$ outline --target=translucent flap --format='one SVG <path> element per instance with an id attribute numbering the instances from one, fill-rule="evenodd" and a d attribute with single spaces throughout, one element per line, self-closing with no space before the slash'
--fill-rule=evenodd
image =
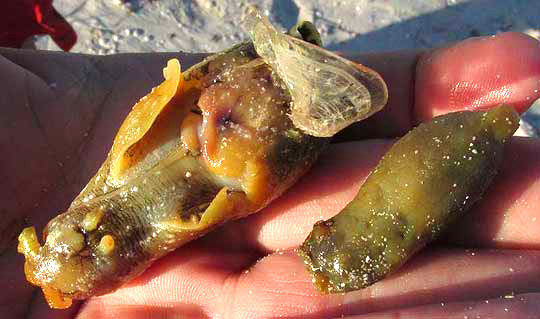
<path id="1" fill-rule="evenodd" d="M 386 103 L 388 95 L 386 85 L 380 76 L 373 70 L 345 59 L 333 53 L 312 44 L 279 32 L 271 25 L 266 17 L 259 14 L 256 9 L 250 8 L 245 23 L 252 35 L 255 48 L 257 52 L 277 73 L 288 89 L 293 101 L 290 117 L 295 125 L 306 133 L 314 136 L 329 137 L 351 124 L 368 117 L 381 109 Z"/>

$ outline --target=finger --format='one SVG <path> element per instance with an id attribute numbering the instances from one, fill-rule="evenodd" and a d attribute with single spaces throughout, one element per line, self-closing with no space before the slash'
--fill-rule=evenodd
<path id="1" fill-rule="evenodd" d="M 391 142 L 387 140 L 369 140 L 358 143 L 345 143 L 333 144 L 319 159 L 313 168 L 298 182 L 284 194 L 260 212 L 237 222 L 221 231 L 218 231 L 217 236 L 227 236 L 233 233 L 242 234 L 238 240 L 248 241 L 250 245 L 257 247 L 262 251 L 267 253 L 273 251 L 291 249 L 300 245 L 312 229 L 314 224 L 320 220 L 325 220 L 337 214 L 356 194 L 359 188 L 379 159 L 390 146 Z"/>
<path id="2" fill-rule="evenodd" d="M 531 138 L 514 138 L 505 150 L 505 156 L 499 173 L 483 198 L 473 209 L 471 213 L 465 215 L 451 228 L 455 230 L 450 232 L 444 242 L 458 244 L 470 247 L 493 247 L 519 249 L 540 249 L 540 236 L 537 235 L 540 228 L 540 187 L 540 140 Z"/>
<path id="3" fill-rule="evenodd" d="M 416 121 L 420 122 L 438 115 L 461 109 L 482 109 L 502 103 L 512 104 L 519 112 L 523 111 L 535 100 L 540 96 L 540 44 L 537 40 L 522 33 L 504 33 L 496 36 L 474 38 L 423 55 L 418 61 L 415 92 L 415 113 Z"/>
<path id="4" fill-rule="evenodd" d="M 539 268 L 540 253 L 533 251 L 483 251 L 444 250 L 425 252 L 416 257 L 397 273 L 365 289 L 345 294 L 323 295 L 316 291 L 301 259 L 293 252 L 277 253 L 262 260 L 239 279 L 236 289 L 236 300 L 250 300 L 250 303 L 240 303 L 234 308 L 236 317 L 241 318 L 271 317 L 277 313 L 288 318 L 323 318 L 353 315 L 427 304 L 452 302 L 470 300 L 483 300 L 511 294 L 534 292 L 540 289 Z"/>
<path id="5" fill-rule="evenodd" d="M 348 57 L 372 68 L 381 74 L 389 88 L 389 100 L 384 109 L 366 120 L 351 126 L 337 136 L 340 141 L 371 137 L 393 137 L 402 135 L 419 123 L 440 114 L 467 109 L 485 108 L 502 103 L 509 103 L 521 112 L 527 109 L 540 95 L 540 42 L 521 33 L 505 33 L 495 36 L 474 38 L 432 51 L 412 51 L 365 55 L 355 54 Z"/>
<path id="6" fill-rule="evenodd" d="M 183 249 L 161 260 L 134 282 L 112 294 L 90 299 L 83 307 L 77 318 L 115 318 L 119 317 L 142 318 L 152 317 L 173 318 L 188 314 L 195 318 L 229 317 L 234 318 L 269 318 L 276 317 L 299 318 L 316 318 L 359 314 L 434 303 L 489 299 L 502 295 L 532 292 L 540 288 L 540 253 L 535 251 L 476 251 L 454 250 L 428 251 L 416 257 L 396 274 L 366 289 L 346 294 L 322 295 L 316 290 L 302 260 L 292 251 L 276 253 L 262 259 L 247 271 L 233 270 L 246 258 L 232 254 L 222 255 L 195 245 L 196 249 Z"/>
<path id="7" fill-rule="evenodd" d="M 89 299 L 82 307 L 76 318 L 83 319 L 130 318 L 134 319 L 151 318 L 206 318 L 227 317 L 223 315 L 229 307 L 234 298 L 234 289 L 238 275 L 259 257 L 248 252 L 228 251 L 221 248 L 208 247 L 199 242 L 188 245 L 160 259 L 141 275 L 113 293 Z"/>
<path id="8" fill-rule="evenodd" d="M 356 194 L 361 184 L 386 150 L 390 147 L 391 141 L 385 140 L 371 140 L 367 141 L 333 144 L 309 173 L 281 197 L 277 199 L 261 212 L 227 226 L 208 237 L 215 242 L 231 242 L 235 245 L 249 245 L 265 252 L 269 252 L 297 247 L 302 243 L 312 229 L 315 222 L 327 219 L 338 213 Z M 540 223 L 540 212 L 537 208 L 540 204 L 540 140 L 525 138 L 514 138 L 507 147 L 500 172 L 479 204 L 471 209 L 458 224 L 450 228 L 450 236 L 447 242 L 471 247 L 496 247 L 536 249 L 540 247 L 540 238 L 537 234 L 538 227 L 536 223 Z"/>
<path id="9" fill-rule="evenodd" d="M 368 119 L 350 127 L 338 135 L 337 140 L 353 140 L 364 137 L 393 137 L 403 135 L 413 126 L 436 115 L 471 108 L 483 108 L 502 103 L 510 103 L 521 112 L 527 109 L 535 99 L 539 98 L 540 64 L 540 42 L 521 33 L 504 33 L 496 36 L 474 38 L 443 48 L 431 51 L 413 50 L 372 54 L 344 54 L 347 58 L 369 66 L 381 74 L 389 88 L 389 101 L 385 108 Z M 163 54 L 132 54 L 128 56 L 139 62 L 140 66 L 156 80 L 161 80 L 160 73 L 167 60 L 174 57 L 179 58 L 184 70 L 203 59 L 207 54 L 161 53 Z M 116 59 L 122 59 L 127 55 L 118 55 Z"/>
<path id="10" fill-rule="evenodd" d="M 440 318 L 450 319 L 477 318 L 491 318 L 495 319 L 510 318 L 533 319 L 537 318 L 540 311 L 540 293 L 530 293 L 528 294 L 512 295 L 502 296 L 498 298 L 487 299 L 478 301 L 458 302 L 444 303 L 444 302 L 422 306 L 372 313 L 365 315 L 347 317 L 344 319 L 384 319 L 407 318 L 425 319 Z"/>

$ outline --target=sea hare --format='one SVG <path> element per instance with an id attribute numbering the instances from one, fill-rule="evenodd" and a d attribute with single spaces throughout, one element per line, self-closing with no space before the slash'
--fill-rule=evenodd
<path id="1" fill-rule="evenodd" d="M 342 124 L 360 120 L 381 109 L 387 101 L 387 90 L 384 82 L 376 72 L 346 60 L 313 44 L 275 31 L 264 17 L 254 14 L 252 18 L 254 42 L 241 43 L 226 51 L 212 56 L 182 73 L 177 59 L 170 60 L 164 71 L 165 81 L 137 103 L 121 126 L 107 158 L 97 173 L 65 212 L 51 220 L 44 232 L 45 244 L 40 246 L 34 227 L 25 228 L 19 237 L 18 251 L 25 255 L 25 273 L 29 282 L 41 287 L 50 306 L 56 308 L 69 308 L 73 299 L 83 299 L 113 291 L 142 272 L 160 257 L 229 220 L 246 216 L 261 209 L 291 186 L 315 161 L 333 133 L 341 128 Z M 320 44 L 311 28 L 301 27 L 301 37 Z M 331 121 L 320 117 L 318 110 L 328 111 L 330 106 L 335 116 Z M 308 135 L 317 127 L 325 129 L 319 136 Z M 294 122 L 302 121 L 302 128 Z M 290 69 L 277 66 L 290 65 Z"/>
<path id="2" fill-rule="evenodd" d="M 300 254 L 304 257 L 309 270 L 313 273 L 316 285 L 322 293 L 345 292 L 366 287 L 394 272 L 414 254 L 435 238 L 482 197 L 496 173 L 501 162 L 505 142 L 512 136 L 519 124 L 519 116 L 510 106 L 499 106 L 491 110 L 480 112 L 458 112 L 440 116 L 415 128 L 395 143 L 382 159 L 363 185 L 354 199 L 336 216 L 326 221 L 319 221 L 300 248 Z"/>

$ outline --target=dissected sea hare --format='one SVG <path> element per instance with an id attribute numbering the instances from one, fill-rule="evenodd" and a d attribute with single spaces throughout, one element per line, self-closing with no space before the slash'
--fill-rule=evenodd
<path id="1" fill-rule="evenodd" d="M 482 112 L 458 112 L 440 116 L 412 130 L 392 146 L 362 186 L 354 199 L 336 216 L 326 221 L 318 222 L 300 249 L 300 254 L 304 257 L 309 269 L 313 273 L 316 285 L 323 292 L 345 292 L 366 287 L 395 271 L 416 252 L 432 240 L 480 199 L 495 175 L 501 162 L 504 144 L 512 135 L 519 125 L 519 116 L 510 106 L 499 106 L 491 110 Z"/>
<path id="2" fill-rule="evenodd" d="M 152 262 L 183 244 L 200 236 L 228 220 L 242 217 L 261 209 L 291 186 L 311 165 L 328 142 L 328 138 L 308 135 L 303 130 L 312 127 L 325 127 L 324 137 L 332 135 L 343 121 L 349 123 L 366 117 L 382 108 L 386 102 L 387 90 L 383 80 L 374 71 L 348 61 L 307 42 L 279 33 L 273 29 L 265 18 L 256 15 L 252 16 L 254 42 L 240 44 L 222 53 L 214 55 L 183 73 L 177 60 L 172 59 L 164 70 L 165 81 L 137 103 L 120 128 L 107 158 L 97 173 L 65 212 L 51 220 L 44 231 L 45 244 L 40 246 L 34 227 L 25 228 L 19 237 L 18 251 L 25 255 L 25 273 L 29 282 L 41 287 L 50 306 L 56 308 L 69 308 L 73 299 L 82 299 L 111 292 L 146 269 Z M 318 116 L 317 109 L 332 107 L 336 117 L 330 122 Z M 319 44 L 310 28 L 300 27 L 301 37 Z M 298 77 L 295 62 L 304 67 L 302 76 Z M 294 122 L 300 118 L 305 126 L 300 129 Z M 343 108 L 336 101 L 344 101 Z"/>

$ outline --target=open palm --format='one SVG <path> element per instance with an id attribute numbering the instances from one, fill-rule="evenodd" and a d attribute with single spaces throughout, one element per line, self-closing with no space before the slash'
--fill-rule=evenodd
<path id="1" fill-rule="evenodd" d="M 530 138 L 514 138 L 507 148 L 502 170 L 484 199 L 437 243 L 414 258 L 396 274 L 364 290 L 345 294 L 321 295 L 315 290 L 302 261 L 294 251 L 307 235 L 316 221 L 333 216 L 352 198 L 371 169 L 397 136 L 402 135 L 413 126 L 436 115 L 463 109 L 486 108 L 505 101 L 523 112 L 540 94 L 540 43 L 521 34 L 507 33 L 494 37 L 473 39 L 430 52 L 418 51 L 348 56 L 381 72 L 389 87 L 389 104 L 383 111 L 341 133 L 310 173 L 283 196 L 259 213 L 231 223 L 159 260 L 142 275 L 114 293 L 94 298 L 64 311 L 50 310 L 38 289 L 26 283 L 23 271 L 23 256 L 16 254 L 16 238 L 23 226 L 31 224 L 41 229 L 49 219 L 65 209 L 98 168 L 105 157 L 116 131 L 134 103 L 162 79 L 161 71 L 167 59 L 177 56 L 185 68 L 201 59 L 203 55 L 173 54 L 131 54 L 102 57 L 32 51 L 0 50 L 0 73 L 4 80 L 0 92 L 0 164 L 0 210 L 4 219 L 0 227 L 0 280 L 5 288 L 0 294 L 0 312 L 7 318 L 325 318 L 348 316 L 352 318 L 393 318 L 397 316 L 419 318 L 484 318 L 533 318 L 540 310 L 540 148 L 540 140 Z"/>

